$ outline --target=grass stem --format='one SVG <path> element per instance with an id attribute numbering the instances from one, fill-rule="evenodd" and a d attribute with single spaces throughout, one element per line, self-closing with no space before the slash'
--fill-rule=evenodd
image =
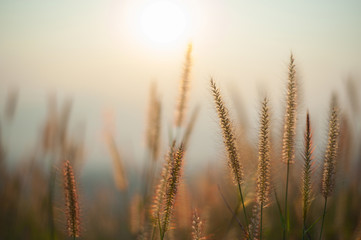
<path id="1" fill-rule="evenodd" d="M 260 212 L 260 240 L 262 240 L 262 230 L 263 216 L 263 203 L 261 203 Z"/>
<path id="2" fill-rule="evenodd" d="M 238 188 L 240 193 L 241 201 L 242 205 L 245 218 L 246 226 L 246 227 L 248 234 L 250 233 L 249 228 L 249 223 L 246 210 L 243 197 L 242 190 L 240 185 L 238 182 Z M 249 237 L 251 238 L 250 235 Z"/>
<path id="3" fill-rule="evenodd" d="M 319 239 L 320 240 L 322 239 L 322 235 L 324 223 L 326 212 L 327 201 L 327 197 L 325 197 L 325 201 L 323 213 L 322 219 L 321 228 Z"/>
<path id="4" fill-rule="evenodd" d="M 287 171 L 286 184 L 285 201 L 285 226 L 283 232 L 283 238 L 284 240 L 288 237 L 286 237 L 289 226 L 287 225 L 289 224 L 288 217 L 288 208 L 287 204 L 288 200 L 288 192 L 289 176 L 289 164 L 290 164 L 288 160 L 287 165 Z"/>
<path id="5" fill-rule="evenodd" d="M 306 218 L 307 214 L 306 216 L 307 212 L 305 212 L 303 219 L 302 235 L 302 240 L 306 239 L 305 238 L 306 223 Z"/>

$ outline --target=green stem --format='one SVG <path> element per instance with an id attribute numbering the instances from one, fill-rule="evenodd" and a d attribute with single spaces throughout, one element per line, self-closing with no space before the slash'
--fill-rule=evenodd
<path id="1" fill-rule="evenodd" d="M 304 240 L 305 235 L 306 221 L 307 210 L 304 210 L 303 222 L 302 233 L 302 240 Z"/>
<path id="2" fill-rule="evenodd" d="M 282 225 L 283 230 L 285 227 L 285 221 L 283 217 L 283 215 L 279 201 L 279 199 L 278 199 L 276 191 L 274 189 L 275 200 L 276 198 L 277 207 L 279 212 L 280 218 Z"/>
<path id="3" fill-rule="evenodd" d="M 235 210 L 233 211 L 228 203 L 225 198 L 221 191 L 219 184 L 218 186 L 218 190 L 226 206 L 231 213 L 232 214 L 232 218 L 228 226 L 227 231 L 223 234 L 225 235 L 229 232 L 230 228 L 231 228 L 233 219 L 235 219 L 239 225 L 242 230 L 245 234 L 247 237 L 247 233 L 248 234 L 246 230 L 241 223 L 241 222 L 238 217 L 237 214 L 238 211 L 240 206 L 241 206 L 240 202 L 237 202 L 237 206 Z"/>
<path id="4" fill-rule="evenodd" d="M 306 230 L 305 228 L 305 234 L 307 234 L 315 225 L 321 218 L 323 216 L 320 216 L 320 217 L 316 219 L 317 220 L 313 222 L 310 226 L 310 228 L 309 226 Z"/>
<path id="5" fill-rule="evenodd" d="M 322 238 L 322 235 L 324 223 L 324 221 L 326 213 L 327 199 L 327 197 L 325 197 L 325 201 L 323 213 L 321 228 L 320 237 L 319 235 L 319 240 L 323 239 Z"/>
<path id="6" fill-rule="evenodd" d="M 260 212 L 260 240 L 262 240 L 262 229 L 263 215 L 263 203 L 261 203 Z"/>
<path id="7" fill-rule="evenodd" d="M 161 240 L 163 240 L 165 235 L 165 231 L 162 231 L 161 236 Z"/>
<path id="8" fill-rule="evenodd" d="M 154 239 L 156 232 L 156 227 L 153 227 L 152 232 L 152 236 L 151 240 L 155 240 Z"/>
<path id="9" fill-rule="evenodd" d="M 161 232 L 163 232 L 161 226 L 159 212 L 158 214 L 158 218 L 157 221 L 158 219 L 158 224 L 160 236 L 161 239 L 163 240 L 164 236 L 165 235 Z"/>
<path id="10" fill-rule="evenodd" d="M 242 205 L 245 218 L 246 226 L 246 227 L 248 234 L 250 234 L 249 227 L 249 223 L 246 210 L 243 197 L 242 190 L 240 185 L 238 182 L 238 187 L 240 194 Z M 250 235 L 249 237 L 251 237 Z"/>
<path id="11" fill-rule="evenodd" d="M 305 227 L 303 223 L 302 232 L 302 240 L 304 240 L 305 231 Z"/>
<path id="12" fill-rule="evenodd" d="M 288 212 L 287 206 L 288 196 L 288 191 L 289 175 L 289 160 L 287 163 L 287 170 L 286 185 L 285 202 L 285 221 L 286 225 L 283 232 L 283 239 L 285 240 L 286 238 L 286 232 L 288 229 L 288 214 L 287 216 Z"/>
<path id="13" fill-rule="evenodd" d="M 241 202 L 238 202 L 236 207 L 234 211 L 233 212 L 231 208 L 230 210 L 232 214 L 232 220 L 231 218 L 230 222 L 228 226 L 228 229 L 232 227 L 233 221 L 237 218 L 237 214 L 239 210 L 239 209 L 241 206 Z"/>

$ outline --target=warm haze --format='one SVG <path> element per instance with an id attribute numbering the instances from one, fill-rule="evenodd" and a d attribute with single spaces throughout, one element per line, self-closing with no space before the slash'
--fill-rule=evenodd
<path id="1" fill-rule="evenodd" d="M 361 105 L 361 1 L 259 1 L 177 0 L 33 1 L 0 0 L 0 144 L 3 154 L 1 166 L 6 173 L 1 198 L 7 201 L 16 195 L 7 188 L 25 196 L 31 188 L 25 184 L 15 191 L 16 180 L 24 171 L 41 183 L 49 185 L 49 192 L 41 192 L 34 202 L 49 201 L 49 205 L 40 216 L 26 218 L 33 227 L 15 218 L 13 225 L 23 229 L 22 234 L 12 236 L 10 231 L 1 236 L 16 239 L 66 237 L 61 211 L 48 215 L 49 208 L 60 209 L 63 203 L 62 171 L 67 160 L 74 165 L 75 175 L 68 182 L 80 181 L 80 208 L 95 205 L 105 213 L 102 225 L 93 228 L 95 212 L 84 222 L 84 239 L 134 239 L 149 232 L 151 201 L 155 191 L 169 193 L 157 198 L 161 215 L 155 239 L 168 239 L 175 234 L 182 240 L 198 235 L 212 239 L 232 239 L 246 236 L 265 239 L 311 237 L 303 230 L 294 228 L 299 225 L 309 226 L 323 213 L 314 213 L 314 208 L 323 210 L 326 198 L 330 213 L 325 214 L 323 231 L 320 222 L 310 231 L 312 240 L 336 235 L 341 239 L 353 239 L 359 215 L 349 213 L 361 206 L 353 202 L 361 198 L 361 193 L 355 189 L 358 161 L 360 157 Z M 307 110 L 311 122 L 312 140 L 313 174 L 310 180 L 315 190 L 307 221 L 302 218 L 301 178 L 294 180 L 302 175 Z M 346 166 L 336 168 L 335 198 L 320 194 L 322 174 L 341 158 Z M 232 127 L 218 124 L 219 110 L 215 105 L 211 91 L 219 91 Z M 289 222 L 282 225 L 280 219 L 271 217 L 278 214 L 274 191 L 278 193 L 282 211 L 290 212 Z M 232 186 L 232 176 L 238 157 L 244 173 L 243 180 Z M 263 234 L 252 228 L 252 213 L 264 212 L 262 222 Z M 290 54 L 294 57 L 297 91 L 290 87 Z M 237 212 L 242 229 L 232 217 L 221 195 L 226 198 L 232 209 L 239 207 Z M 131 230 L 131 214 L 136 214 L 142 229 Z M 40 211 L 20 202 L 12 207 L 30 212 Z M 177 194 L 182 194 L 184 215 L 177 210 Z M 208 196 L 218 199 L 207 202 L 214 212 L 200 208 Z M 108 209 L 102 209 L 102 201 L 116 209 L 117 213 L 105 215 Z M 258 166 L 268 166 L 272 169 L 262 169 L 271 176 L 258 176 Z M 259 157 L 258 147 L 261 143 L 270 151 Z M 290 92 L 295 91 L 297 104 L 289 104 Z M 254 200 L 261 195 L 271 198 L 261 207 L 257 204 L 266 200 Z M 203 236 L 198 228 L 202 218 L 207 234 Z M 330 120 L 332 111 L 331 99 L 335 99 L 334 122 Z M 345 184 L 344 197 L 340 197 L 339 184 Z M 129 223 L 129 227 L 116 228 L 121 221 Z M 264 181 L 262 187 L 255 186 L 256 178 Z M 133 200 L 138 202 L 137 208 L 127 206 Z M 341 215 L 337 224 L 328 219 Z M 267 188 L 272 194 L 256 192 Z M 213 218 L 220 212 L 225 216 L 221 219 Z M 169 178 L 167 171 L 179 177 Z M 241 191 L 245 201 L 238 201 Z M 283 161 L 279 170 L 273 169 Z M 262 179 L 271 179 L 269 185 Z M 338 203 L 344 207 L 335 210 Z M 339 227 L 332 231 L 331 224 Z M 203 185 L 203 192 L 196 189 Z M 295 205 L 299 201 L 299 213 Z"/>

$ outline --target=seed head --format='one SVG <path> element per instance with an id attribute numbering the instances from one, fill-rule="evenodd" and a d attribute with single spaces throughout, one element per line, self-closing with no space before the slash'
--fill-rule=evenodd
<path id="1" fill-rule="evenodd" d="M 203 222 L 199 216 L 197 209 L 195 209 L 193 213 L 192 226 L 192 240 L 202 240 L 206 238 L 203 235 Z"/>
<path id="2" fill-rule="evenodd" d="M 261 123 L 259 135 L 259 145 L 258 168 L 257 191 L 257 199 L 258 203 L 264 206 L 267 202 L 270 189 L 270 135 L 269 137 L 270 120 L 268 104 L 267 98 L 265 98 L 262 103 L 261 117 L 260 121 Z"/>
<path id="3" fill-rule="evenodd" d="M 327 147 L 325 154 L 323 170 L 322 183 L 322 194 L 325 198 L 329 197 L 332 193 L 334 189 L 335 183 L 336 163 L 336 159 L 338 143 L 339 128 L 338 111 L 337 103 L 334 97 L 331 104 L 331 110 L 329 122 L 328 142 Z"/>
<path id="4" fill-rule="evenodd" d="M 311 201 L 311 174 L 312 170 L 311 168 L 313 160 L 313 156 L 312 155 L 314 147 L 313 148 L 312 138 L 312 134 L 310 120 L 309 113 L 307 113 L 306 122 L 306 131 L 304 137 L 305 150 L 303 158 L 304 158 L 304 164 L 303 169 L 302 182 L 303 186 L 302 186 L 303 208 L 303 215 L 304 221 L 305 221 L 307 214 Z"/>
<path id="5" fill-rule="evenodd" d="M 178 101 L 176 108 L 175 119 L 175 126 L 179 127 L 183 125 L 186 107 L 187 107 L 188 98 L 190 85 L 190 75 L 192 63 L 192 45 L 191 42 L 188 46 L 186 54 L 186 58 L 185 62 L 182 76 L 180 84 L 179 94 Z"/>
<path id="6" fill-rule="evenodd" d="M 286 109 L 284 121 L 283 147 L 282 150 L 282 160 L 287 164 L 294 162 L 294 147 L 296 131 L 296 117 L 297 111 L 296 113 L 297 105 L 297 90 L 296 73 L 293 55 L 291 53 L 290 59 L 288 76 L 288 80 Z"/>
<path id="7" fill-rule="evenodd" d="M 68 236 L 71 237 L 79 237 L 80 235 L 80 213 L 78 200 L 78 196 L 76 187 L 76 183 L 73 172 L 72 166 L 71 166 L 69 161 L 66 161 L 64 165 L 64 171 L 63 169 L 64 177 L 64 186 L 65 200 L 66 206 L 65 210 L 67 218 L 67 228 Z"/>
<path id="8" fill-rule="evenodd" d="M 227 152 L 228 160 L 228 164 L 230 168 L 233 175 L 234 182 L 239 185 L 242 183 L 243 173 L 238 154 L 236 147 L 236 140 L 234 136 L 234 132 L 229 115 L 228 110 L 224 104 L 220 91 L 217 87 L 213 79 L 210 80 L 211 90 L 213 95 L 216 108 L 219 119 L 219 123 L 222 130 L 223 140 Z"/>

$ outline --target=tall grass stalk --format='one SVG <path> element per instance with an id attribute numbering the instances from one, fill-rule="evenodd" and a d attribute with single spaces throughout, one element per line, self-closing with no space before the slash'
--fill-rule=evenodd
<path id="1" fill-rule="evenodd" d="M 64 165 L 64 171 L 63 169 L 64 177 L 64 188 L 65 200 L 66 206 L 65 211 L 67 218 L 67 230 L 68 236 L 75 240 L 76 238 L 80 237 L 80 212 L 79 205 L 78 196 L 75 179 L 72 166 L 71 166 L 69 161 L 66 161 Z"/>
<path id="2" fill-rule="evenodd" d="M 294 160 L 294 146 L 295 140 L 296 128 L 297 90 L 296 73 L 294 59 L 293 54 L 291 54 L 290 59 L 288 76 L 288 80 L 286 108 L 284 124 L 283 144 L 282 153 L 282 158 L 283 162 L 287 164 L 287 169 L 286 182 L 284 210 L 285 212 L 285 220 L 286 224 L 283 231 L 283 239 L 286 239 L 287 231 L 289 230 L 288 211 L 288 191 L 290 171 L 290 166 Z"/>
<path id="3" fill-rule="evenodd" d="M 183 125 L 185 116 L 185 111 L 187 106 L 190 84 L 190 80 L 192 61 L 192 44 L 190 43 L 189 42 L 188 46 L 185 58 L 186 58 L 185 61 L 182 76 L 180 83 L 179 94 L 177 104 L 176 106 L 175 119 L 174 123 L 176 127 L 180 127 Z"/>
<path id="4" fill-rule="evenodd" d="M 303 183 L 302 189 L 303 205 L 303 218 L 302 239 L 305 239 L 306 223 L 308 211 L 311 201 L 311 170 L 312 172 L 311 166 L 313 158 L 312 155 L 313 150 L 312 141 L 312 137 L 310 120 L 309 113 L 307 113 L 306 122 L 306 130 L 304 138 L 305 143 L 304 162 L 303 173 L 302 177 Z"/>
<path id="5" fill-rule="evenodd" d="M 269 136 L 270 120 L 268 104 L 268 99 L 264 98 L 262 105 L 260 122 L 259 141 L 258 169 L 257 188 L 257 202 L 260 206 L 260 239 L 262 239 L 262 232 L 263 212 L 263 208 L 268 201 L 269 197 L 270 187 L 270 138 Z"/>
<path id="6" fill-rule="evenodd" d="M 233 179 L 238 188 L 241 200 L 247 228 L 249 234 L 249 223 L 244 201 L 241 185 L 243 181 L 243 172 L 235 142 L 236 140 L 234 134 L 234 130 L 230 119 L 228 110 L 223 101 L 220 91 L 216 85 L 213 79 L 211 79 L 210 82 L 212 94 L 214 98 L 215 105 L 219 119 L 219 123 L 222 130 L 223 140 L 227 152 L 228 162 L 228 166 L 230 167 L 232 175 L 233 175 Z"/>
<path id="7" fill-rule="evenodd" d="M 331 110 L 329 124 L 328 141 L 327 148 L 325 154 L 323 170 L 322 183 L 322 194 L 325 200 L 322 221 L 321 229 L 319 239 L 321 240 L 322 238 L 323 227 L 326 213 L 327 201 L 328 197 L 330 197 L 333 192 L 335 185 L 336 163 L 337 152 L 338 142 L 339 129 L 338 110 L 336 98 L 334 95 L 331 102 Z"/>
<path id="8" fill-rule="evenodd" d="M 161 177 L 157 186 L 156 187 L 155 191 L 155 195 L 153 199 L 153 203 L 151 211 L 152 217 L 155 224 L 153 225 L 157 225 L 159 221 L 161 213 L 162 213 L 162 209 L 165 196 L 165 193 L 170 170 L 175 150 L 175 142 L 173 142 L 173 143 L 170 147 L 169 151 L 167 154 L 165 158 L 165 162 L 162 169 L 161 176 Z"/>
<path id="9" fill-rule="evenodd" d="M 324 226 L 324 222 L 326 214 L 327 201 L 327 197 L 325 197 L 324 200 L 324 205 L 322 218 L 321 229 L 319 239 L 320 240 L 322 239 L 323 228 Z"/>
<path id="10" fill-rule="evenodd" d="M 169 171 L 169 175 L 166 183 L 166 187 L 164 199 L 164 206 L 162 212 L 162 219 L 158 214 L 158 222 L 161 240 L 163 240 L 166 232 L 168 230 L 172 213 L 174 207 L 175 199 L 178 189 L 182 168 L 183 163 L 184 151 L 183 144 L 177 150 L 173 157 Z"/>
<path id="11" fill-rule="evenodd" d="M 152 161 L 157 161 L 159 154 L 159 150 L 161 131 L 161 101 L 159 97 L 157 92 L 157 88 L 155 83 L 153 83 L 150 88 L 148 112 L 147 126 L 146 131 L 146 144 L 151 156 L 150 156 Z"/>
<path id="12" fill-rule="evenodd" d="M 159 157 L 160 152 L 161 132 L 161 111 L 162 109 L 160 97 L 158 95 L 157 88 L 155 83 L 153 83 L 150 88 L 149 100 L 148 113 L 147 125 L 146 130 L 146 143 L 148 151 L 145 157 L 146 157 L 144 172 L 145 183 L 144 186 L 144 201 L 147 205 L 149 196 L 154 184 L 155 178 L 155 174 L 157 166 L 157 161 Z"/>

